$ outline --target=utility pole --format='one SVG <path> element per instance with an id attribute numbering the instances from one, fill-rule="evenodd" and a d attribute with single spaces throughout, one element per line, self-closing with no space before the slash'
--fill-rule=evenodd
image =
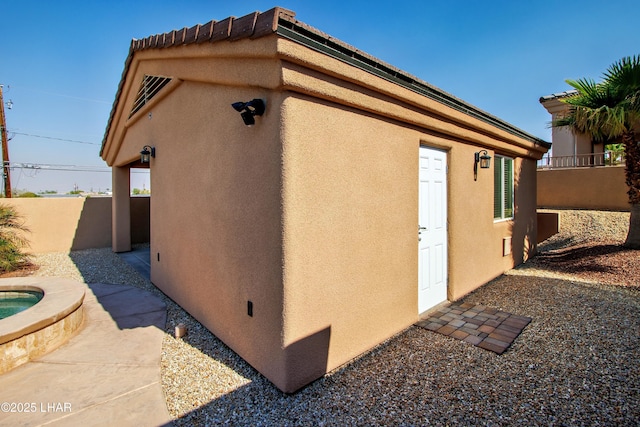
<path id="1" fill-rule="evenodd" d="M 11 198 L 12 196 L 11 190 L 10 173 L 7 134 L 5 114 L 4 108 L 5 104 L 4 103 L 2 90 L 4 86 L 0 85 L 0 124 L 2 152 L 3 168 L 3 172 L 5 195 L 6 198 Z"/>

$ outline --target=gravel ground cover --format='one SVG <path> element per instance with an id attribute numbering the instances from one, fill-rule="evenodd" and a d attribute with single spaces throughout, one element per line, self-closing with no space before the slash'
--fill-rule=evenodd
<path id="1" fill-rule="evenodd" d="M 413 326 L 366 354 L 292 395 L 283 394 L 160 291 L 107 249 L 79 251 L 68 254 L 39 254 L 35 260 L 42 267 L 33 274 L 71 277 L 88 282 L 123 283 L 141 287 L 163 297 L 168 305 L 168 318 L 162 356 L 162 383 L 169 410 L 178 425 L 251 425 L 255 426 L 332 425 L 590 425 L 640 426 L 640 297 L 637 253 L 601 248 L 622 243 L 628 224 L 628 213 L 563 211 L 561 233 L 541 244 L 541 254 L 465 297 L 464 301 L 484 304 L 533 319 L 510 348 L 501 355 Z M 182 340 L 171 337 L 176 324 L 185 322 L 189 333 Z"/>
<path id="2" fill-rule="evenodd" d="M 622 247 L 629 227 L 629 212 L 579 211 L 560 211 L 560 232 L 543 242 L 539 247 L 539 254 L 531 260 L 517 269 L 519 273 L 530 268 L 535 274 L 552 274 L 558 277 L 576 278 L 584 281 L 621 286 L 626 286 L 638 288 L 640 284 L 640 257 L 639 252 Z"/>

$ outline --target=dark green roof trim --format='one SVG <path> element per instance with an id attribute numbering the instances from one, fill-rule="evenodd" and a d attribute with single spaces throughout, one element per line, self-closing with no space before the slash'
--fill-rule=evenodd
<path id="1" fill-rule="evenodd" d="M 420 94 L 463 113 L 492 125 L 511 134 L 547 148 L 551 147 L 551 144 L 471 105 L 410 75 L 383 63 L 344 44 L 333 41 L 325 35 L 319 34 L 288 20 L 280 19 L 277 30 L 278 34 L 295 42 L 335 58 Z"/>

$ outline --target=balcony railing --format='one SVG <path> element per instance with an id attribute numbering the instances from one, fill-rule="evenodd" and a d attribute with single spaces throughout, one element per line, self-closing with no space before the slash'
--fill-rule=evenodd
<path id="1" fill-rule="evenodd" d="M 544 156 L 538 163 L 538 169 L 578 168 L 583 167 L 614 166 L 624 165 L 624 153 L 620 152 L 606 151 L 608 152 L 600 153 L 584 154 L 569 156 Z"/>

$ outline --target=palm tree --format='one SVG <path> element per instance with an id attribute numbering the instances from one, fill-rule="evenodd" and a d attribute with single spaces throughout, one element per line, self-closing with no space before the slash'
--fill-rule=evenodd
<path id="1" fill-rule="evenodd" d="M 629 230 L 624 246 L 640 250 L 640 143 L 636 137 L 636 132 L 640 132 L 640 56 L 624 57 L 611 65 L 603 75 L 603 81 L 598 83 L 591 79 L 567 80 L 566 82 L 576 90 L 578 94 L 561 100 L 569 105 L 567 113 L 550 124 L 555 127 L 568 126 L 575 132 L 588 134 L 597 142 L 621 141 L 625 151 L 625 175 L 631 211 Z"/>

